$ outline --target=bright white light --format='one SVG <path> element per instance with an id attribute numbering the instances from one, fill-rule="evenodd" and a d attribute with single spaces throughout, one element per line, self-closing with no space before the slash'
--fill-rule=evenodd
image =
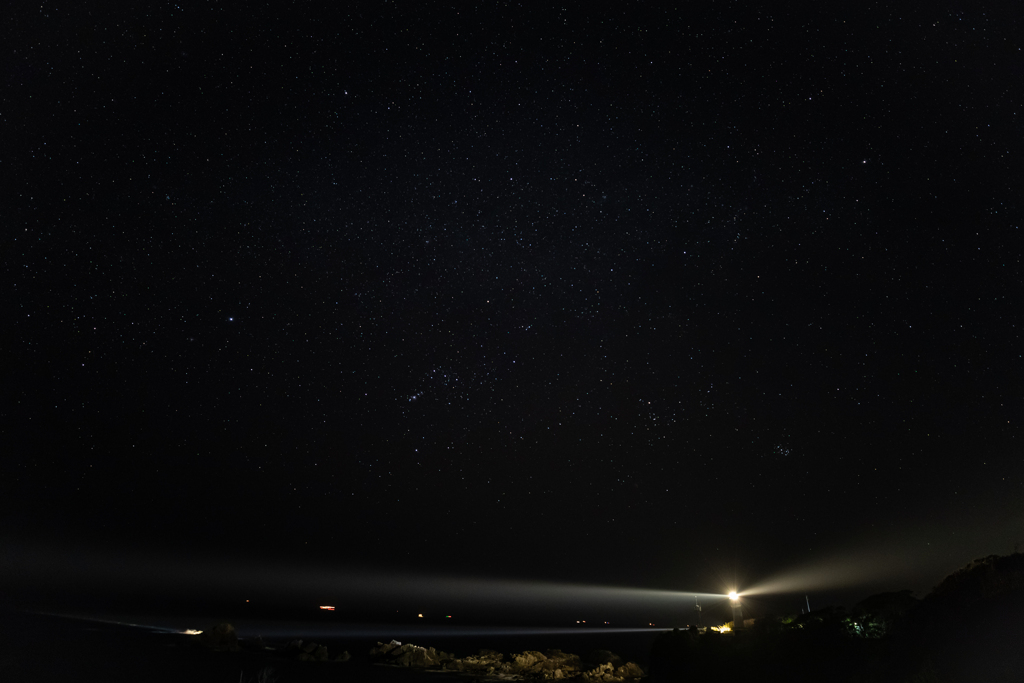
<path id="1" fill-rule="evenodd" d="M 729 599 L 734 601 L 738 600 L 739 597 L 737 592 L 735 591 L 730 591 L 728 595 Z"/>

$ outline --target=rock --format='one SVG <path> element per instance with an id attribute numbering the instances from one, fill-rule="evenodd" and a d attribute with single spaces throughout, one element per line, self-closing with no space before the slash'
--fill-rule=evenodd
<path id="1" fill-rule="evenodd" d="M 495 669 L 501 665 L 503 655 L 492 650 L 483 649 L 477 656 L 470 656 L 457 660 L 462 664 L 458 671 L 478 672 L 493 673 Z"/>
<path id="2" fill-rule="evenodd" d="M 548 650 L 544 654 L 545 659 L 534 666 L 530 673 L 548 679 L 558 679 L 575 676 L 580 672 L 581 666 L 580 658 L 576 655 L 565 653 L 559 650 Z"/>
<path id="3" fill-rule="evenodd" d="M 348 651 L 344 651 L 335 657 L 334 661 L 339 662 L 347 662 L 351 660 L 351 655 Z"/>
<path id="4" fill-rule="evenodd" d="M 522 654 L 514 655 L 511 663 L 512 667 L 518 672 L 526 670 L 534 666 L 539 660 L 530 652 L 525 652 Z"/>
<path id="5" fill-rule="evenodd" d="M 561 680 L 580 676 L 583 668 L 579 657 L 559 650 L 537 651 L 525 651 L 519 654 L 512 654 L 507 662 L 502 654 L 492 650 L 481 650 L 478 654 L 460 658 L 432 647 L 426 648 L 409 643 L 403 644 L 396 641 L 386 644 L 378 642 L 370 651 L 370 658 L 379 663 L 410 668 L 433 669 L 497 677 L 503 680 Z M 609 660 L 600 662 L 581 675 L 585 683 L 620 683 L 644 676 L 642 669 L 634 663 L 623 664 L 621 658 L 607 651 L 599 651 L 590 658 Z"/>
<path id="6" fill-rule="evenodd" d="M 372 648 L 369 653 L 371 658 L 380 658 L 389 653 L 396 648 L 401 647 L 402 643 L 393 639 L 390 643 L 386 644 L 378 642 L 376 647 Z"/>
<path id="7" fill-rule="evenodd" d="M 640 666 L 632 662 L 616 667 L 610 662 L 606 662 L 590 670 L 584 672 L 582 675 L 583 680 L 589 683 L 621 683 L 628 680 L 635 680 L 644 676 L 644 672 Z"/>
<path id="8" fill-rule="evenodd" d="M 568 667 L 568 668 L 579 669 L 581 666 L 581 661 L 578 655 L 565 653 L 560 650 L 547 650 L 545 653 L 547 660 L 554 663 L 563 668 Z"/>
<path id="9" fill-rule="evenodd" d="M 301 640 L 294 640 L 287 646 L 286 651 L 290 654 L 295 655 L 298 661 L 327 661 L 329 658 L 327 647 L 313 642 L 305 643 Z"/>
<path id="10" fill-rule="evenodd" d="M 406 644 L 401 647 L 391 652 L 392 657 L 389 658 L 389 663 L 400 666 L 407 667 L 426 667 L 426 649 L 409 644 Z"/>
<path id="11" fill-rule="evenodd" d="M 618 677 L 625 679 L 635 679 L 642 678 L 645 674 L 642 668 L 634 662 L 629 662 L 616 668 L 615 675 Z"/>
<path id="12" fill-rule="evenodd" d="M 204 646 L 211 649 L 216 650 L 239 651 L 238 639 L 233 625 L 226 623 L 221 623 L 211 629 L 205 630 L 199 635 L 199 642 Z"/>
<path id="13" fill-rule="evenodd" d="M 607 663 L 611 663 L 614 667 L 618 667 L 624 664 L 623 660 L 618 655 L 606 650 L 595 650 L 590 653 L 586 660 L 587 664 L 592 667 Z"/>
<path id="14" fill-rule="evenodd" d="M 396 666 L 415 668 L 424 668 L 440 666 L 442 661 L 441 653 L 434 648 L 426 648 L 407 643 L 403 645 L 395 641 L 386 645 L 381 643 L 370 651 L 370 657 L 378 662 Z"/>

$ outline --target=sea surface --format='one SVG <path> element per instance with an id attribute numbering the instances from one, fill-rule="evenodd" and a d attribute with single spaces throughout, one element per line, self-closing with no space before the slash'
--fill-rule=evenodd
<path id="1" fill-rule="evenodd" d="M 609 626 L 510 626 L 418 623 L 392 624 L 316 621 L 197 616 L 193 617 L 152 615 L 60 614 L 50 614 L 85 622 L 115 624 L 157 633 L 184 633 L 190 630 L 205 630 L 223 621 L 231 622 L 241 640 L 263 639 L 266 643 L 282 645 L 296 639 L 312 641 L 347 650 L 358 657 L 380 642 L 399 641 L 450 652 L 461 657 L 489 648 L 506 654 L 532 650 L 556 649 L 583 656 L 594 650 L 609 650 L 629 661 L 646 665 L 653 639 L 666 628 L 617 628 Z"/>
<path id="2" fill-rule="evenodd" d="M 378 642 L 398 641 L 441 650 L 462 657 L 488 648 L 508 655 L 524 651 L 557 649 L 585 658 L 594 650 L 606 650 L 647 667 L 651 643 L 663 629 L 620 629 L 609 627 L 512 627 L 417 623 L 385 624 L 268 619 L 117 614 L 37 612 L 10 610 L 0 613 L 0 681 L 134 681 L 225 681 L 254 680 L 258 670 L 269 667 L 276 670 L 278 683 L 293 681 L 346 680 L 417 683 L 425 679 L 435 683 L 459 677 L 372 666 L 366 655 Z M 241 653 L 208 652 L 194 646 L 186 632 L 208 629 L 223 621 L 231 622 L 244 646 L 259 638 L 274 650 L 265 651 L 246 646 Z M 331 658 L 347 650 L 353 657 L 351 664 L 297 662 L 283 654 L 284 647 L 295 638 L 328 646 Z"/>

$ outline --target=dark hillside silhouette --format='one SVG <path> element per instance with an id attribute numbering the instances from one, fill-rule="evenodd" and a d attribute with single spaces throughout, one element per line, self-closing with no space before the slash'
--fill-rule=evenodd
<path id="1" fill-rule="evenodd" d="M 828 607 L 798 616 L 760 618 L 747 631 L 733 634 L 676 630 L 660 635 L 651 651 L 651 679 L 657 683 L 693 680 L 724 675 L 764 681 L 847 681 L 851 683 L 965 683 L 1019 680 L 1024 667 L 1024 624 L 1019 617 L 1024 611 L 1024 555 L 981 557 L 948 576 L 924 600 L 915 599 L 909 590 L 875 594 L 856 604 L 849 613 L 840 607 Z"/>

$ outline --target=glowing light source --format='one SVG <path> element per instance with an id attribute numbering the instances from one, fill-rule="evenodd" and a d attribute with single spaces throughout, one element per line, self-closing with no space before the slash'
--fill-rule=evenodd
<path id="1" fill-rule="evenodd" d="M 318 607 L 322 610 L 334 611 L 335 610 L 335 606 L 326 605 L 322 605 Z"/>
<path id="2" fill-rule="evenodd" d="M 739 599 L 739 594 L 735 591 L 730 591 L 728 594 L 729 599 L 735 601 Z"/>

